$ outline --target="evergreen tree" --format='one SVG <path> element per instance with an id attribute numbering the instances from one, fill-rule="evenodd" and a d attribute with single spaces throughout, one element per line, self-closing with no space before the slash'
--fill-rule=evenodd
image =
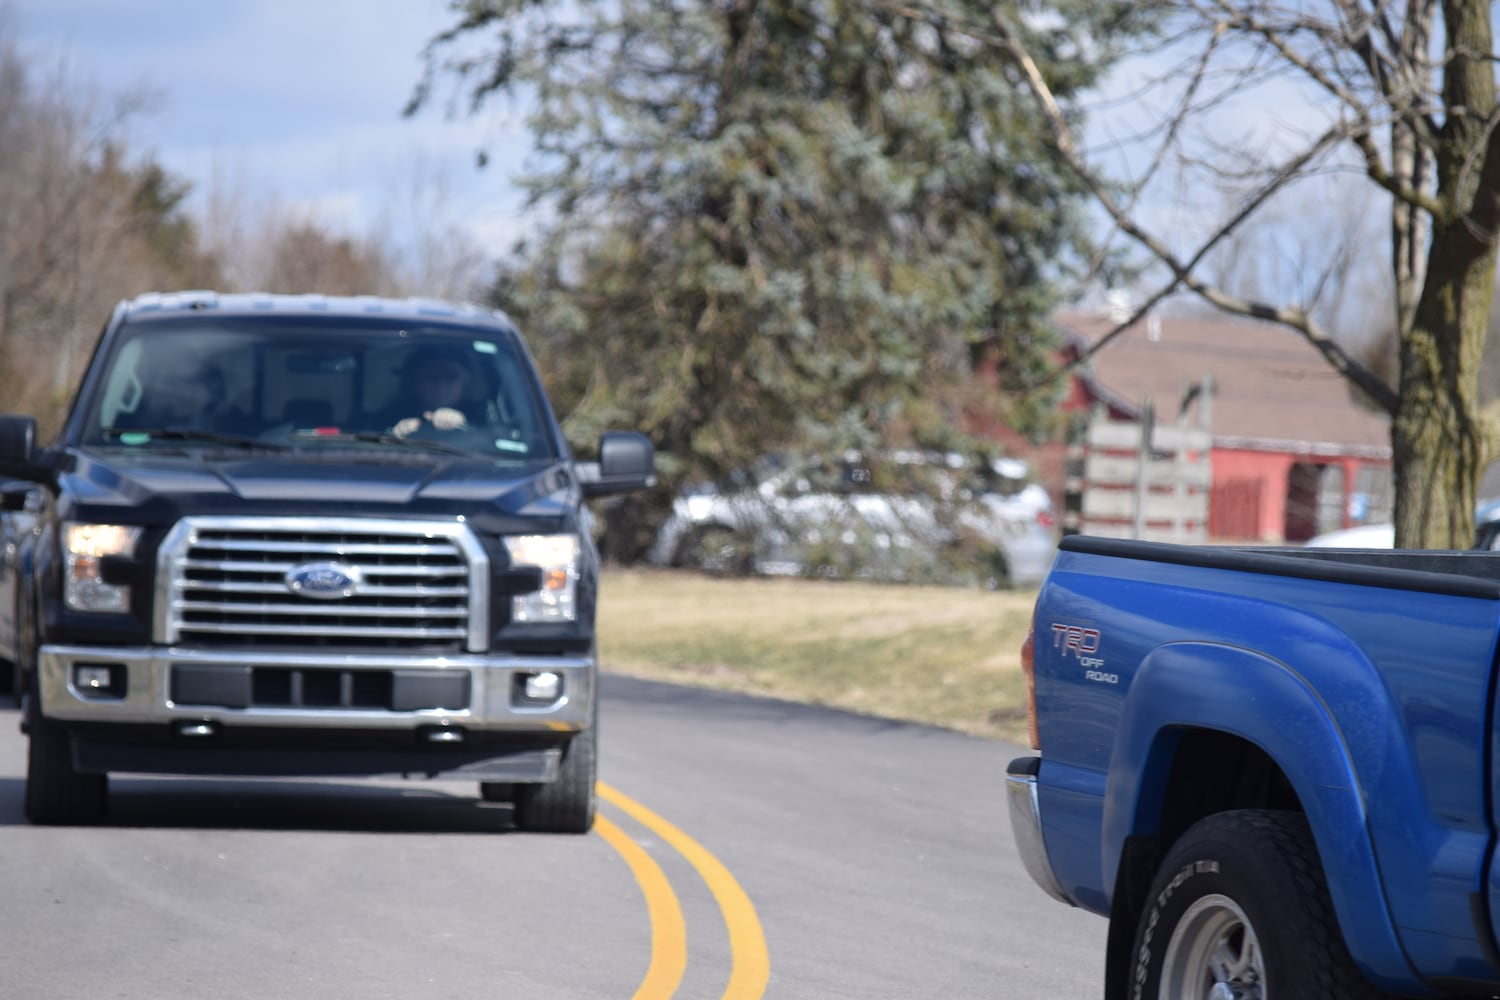
<path id="1" fill-rule="evenodd" d="M 1056 281 L 1087 249 L 1073 180 L 1051 166 L 1026 95 L 991 51 L 890 6 L 845 0 L 616 0 L 554 5 L 523 0 L 454 3 L 460 22 L 429 44 L 427 72 L 408 110 L 424 105 L 443 76 L 476 108 L 500 91 L 531 95 L 536 170 L 524 181 L 550 221 L 523 249 L 524 264 L 497 286 L 497 298 L 537 337 L 541 362 L 579 440 L 608 425 L 644 426 L 662 449 L 664 471 L 723 479 L 769 451 L 957 443 L 965 415 L 955 410 L 977 365 L 999 381 L 1031 382 L 1052 356 L 1045 321 Z M 1121 29 L 1123 8 L 1094 5 L 1041 31 L 1056 58 L 1052 83 L 1065 95 L 1094 82 L 1110 51 L 1097 40 Z M 1008 411 L 1012 424 L 1035 430 L 1048 407 Z M 989 9 L 987 4 L 952 0 L 956 15 Z"/>

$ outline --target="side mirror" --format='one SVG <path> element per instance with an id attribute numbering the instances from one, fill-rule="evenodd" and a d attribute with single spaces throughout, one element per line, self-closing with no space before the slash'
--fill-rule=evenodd
<path id="1" fill-rule="evenodd" d="M 594 497 L 622 493 L 644 488 L 654 484 L 654 446 L 645 435 L 635 432 L 608 431 L 601 436 L 596 476 L 591 468 L 587 474 L 580 474 L 581 486 L 586 496 Z"/>
<path id="2" fill-rule="evenodd" d="M 9 475 L 28 480 L 36 480 L 40 478 L 36 463 L 36 422 L 33 417 L 21 415 L 0 415 L 0 475 Z"/>

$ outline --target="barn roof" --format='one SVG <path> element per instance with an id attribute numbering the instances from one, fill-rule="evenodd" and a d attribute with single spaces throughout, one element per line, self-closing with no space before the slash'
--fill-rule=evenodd
<path id="1" fill-rule="evenodd" d="M 1389 418 L 1354 401 L 1346 382 L 1300 334 L 1278 324 L 1200 316 L 1152 314 L 1107 343 L 1087 364 L 1083 376 L 1094 398 L 1137 413 L 1147 396 L 1154 401 L 1158 422 L 1176 422 L 1185 391 L 1208 375 L 1213 381 L 1212 428 L 1217 446 L 1321 454 L 1389 458 Z M 1115 322 L 1103 313 L 1064 313 L 1057 318 L 1072 351 L 1081 352 L 1114 328 Z"/>

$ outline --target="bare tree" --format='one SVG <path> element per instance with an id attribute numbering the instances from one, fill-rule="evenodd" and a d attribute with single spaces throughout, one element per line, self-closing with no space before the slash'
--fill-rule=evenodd
<path id="1" fill-rule="evenodd" d="M 298 293 L 408 295 L 455 300 L 477 298 L 492 275 L 494 264 L 467 229 L 455 220 L 444 178 L 422 160 L 412 160 L 406 173 L 393 174 L 378 206 L 363 226 L 353 230 L 298 206 L 288 206 L 272 195 L 254 196 L 242 175 L 218 167 L 207 191 L 200 217 L 205 244 L 222 260 L 228 290 Z"/>
<path id="2" fill-rule="evenodd" d="M 1049 129 L 1054 153 L 1082 180 L 1117 227 L 1165 268 L 1169 278 L 1141 310 L 1184 288 L 1224 311 L 1281 323 L 1303 335 L 1340 373 L 1392 417 L 1396 535 L 1402 547 L 1463 547 L 1471 543 L 1478 479 L 1497 451 L 1496 414 L 1481 408 L 1478 375 L 1496 274 L 1496 234 L 1500 219 L 1500 122 L 1490 5 L 1480 0 L 1416 0 L 1406 3 L 1341 0 L 1284 5 L 1228 0 L 1162 0 L 1141 9 L 1156 19 L 1162 44 L 1153 54 L 1167 68 L 1142 91 L 1161 113 L 1139 135 L 1155 142 L 1156 152 L 1123 185 L 1107 174 L 1100 155 L 1075 134 L 1073 109 L 1060 106 L 1032 54 L 1048 43 L 1046 25 L 1016 20 L 1001 6 L 987 25 L 955 25 L 936 3 L 909 2 L 900 8 L 942 31 L 988 44 L 1010 62 L 1018 84 L 1030 90 Z M 1400 370 L 1393 385 L 1365 365 L 1318 320 L 1306 300 L 1268 301 L 1232 293 L 1214 282 L 1207 264 L 1213 253 L 1280 193 L 1308 176 L 1336 174 L 1374 184 L 1390 200 L 1390 261 Z M 1187 241 L 1155 224 L 1140 197 L 1166 164 L 1235 193 L 1232 209 Z M 1234 126 L 1255 93 L 1268 95 L 1275 131 Z"/>
<path id="3" fill-rule="evenodd" d="M 413 156 L 388 179 L 388 191 L 370 229 L 369 240 L 384 249 L 385 256 L 392 262 L 397 283 L 405 294 L 454 300 L 478 299 L 493 276 L 494 263 L 475 239 L 455 218 L 448 179 L 439 166 L 423 156 Z"/>
<path id="4" fill-rule="evenodd" d="M 242 172 L 220 164 L 209 181 L 204 204 L 195 217 L 188 212 L 189 185 L 131 149 L 130 126 L 155 100 L 147 91 L 105 97 L 76 82 L 65 60 L 45 72 L 19 49 L 0 6 L 0 410 L 36 414 L 45 435 L 57 429 L 103 322 L 118 301 L 145 291 L 195 288 L 455 296 L 473 295 L 489 267 L 473 240 L 452 220 L 441 185 L 415 170 L 402 198 L 388 200 L 387 217 L 364 236 L 343 235 L 310 216 L 280 206 L 273 197 L 254 195 Z"/>
<path id="5" fill-rule="evenodd" d="M 103 320 L 117 300 L 149 289 L 211 282 L 216 272 L 212 259 L 198 250 L 194 232 L 180 209 L 187 189 L 148 159 L 134 160 L 128 155 L 127 124 L 149 104 L 149 96 L 137 93 L 106 100 L 73 83 L 65 64 L 44 75 L 22 55 L 0 23 L 0 409 L 34 413 L 46 434 L 58 425 Z"/>
<path id="6" fill-rule="evenodd" d="M 306 215 L 276 211 L 262 218 L 258 230 L 245 246 L 245 263 L 241 270 L 249 289 L 277 293 L 317 293 L 333 295 L 397 294 L 397 285 L 392 265 L 381 247 L 365 239 L 337 234 Z"/>
<path id="7" fill-rule="evenodd" d="M 1388 258 L 1373 255 L 1370 248 L 1384 246 L 1388 238 L 1370 186 L 1342 184 L 1335 178 L 1319 177 L 1280 196 L 1220 242 L 1204 262 L 1205 280 L 1235 297 L 1250 301 L 1272 301 L 1283 295 L 1299 303 L 1346 348 L 1361 354 L 1370 342 L 1393 338 L 1394 292 Z M 1233 213 L 1234 203 L 1221 207 L 1219 217 Z"/>
<path id="8" fill-rule="evenodd" d="M 216 153 L 211 164 L 208 177 L 202 183 L 202 193 L 196 216 L 204 248 L 220 262 L 224 290 L 256 290 L 259 276 L 253 272 L 263 257 L 255 243 L 256 225 L 272 211 L 265 199 L 257 198 L 244 160 L 223 159 Z"/>

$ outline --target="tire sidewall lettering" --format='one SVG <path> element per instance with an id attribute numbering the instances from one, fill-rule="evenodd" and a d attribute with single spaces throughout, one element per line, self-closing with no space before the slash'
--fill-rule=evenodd
<path id="1" fill-rule="evenodd" d="M 1202 877 L 1216 878 L 1222 874 L 1220 862 L 1211 858 L 1200 858 L 1181 865 L 1153 900 L 1140 932 L 1140 943 L 1135 954 L 1135 967 L 1131 985 L 1131 1000 L 1147 1000 L 1145 990 L 1152 968 L 1153 951 L 1158 930 L 1165 930 L 1168 941 L 1177 920 L 1163 921 L 1175 894 L 1191 879 Z"/>
<path id="2" fill-rule="evenodd" d="M 1202 949 L 1218 946 L 1208 935 L 1240 934 L 1222 915 L 1204 909 L 1189 928 L 1181 922 L 1198 902 L 1221 896 L 1209 906 L 1231 905 L 1256 943 L 1256 953 L 1243 956 L 1251 964 L 1235 973 L 1235 982 L 1260 982 L 1263 995 L 1348 1000 L 1370 1000 L 1387 995 L 1371 985 L 1349 951 L 1341 933 L 1319 852 L 1306 816 L 1293 810 L 1242 808 L 1211 814 L 1188 826 L 1169 847 L 1144 896 L 1139 898 L 1133 947 L 1121 960 L 1136 962 L 1134 971 L 1125 969 L 1126 995 L 1138 1000 L 1161 1000 L 1164 983 L 1180 991 L 1185 978 L 1223 971 L 1209 968 Z M 1189 950 L 1168 969 L 1165 960 L 1175 941 Z"/>

